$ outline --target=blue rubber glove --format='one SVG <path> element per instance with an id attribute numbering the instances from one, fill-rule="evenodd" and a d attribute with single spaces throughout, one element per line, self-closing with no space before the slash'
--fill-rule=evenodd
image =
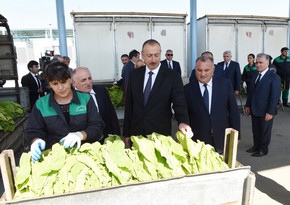
<path id="1" fill-rule="evenodd" d="M 41 154 L 42 152 L 45 148 L 46 144 L 44 140 L 40 139 L 36 139 L 32 144 L 30 150 L 31 150 L 32 162 L 38 161 L 41 157 Z"/>
<path id="2" fill-rule="evenodd" d="M 72 132 L 70 133 L 59 141 L 64 144 L 62 145 L 66 148 L 72 148 L 76 143 L 77 145 L 77 149 L 79 149 L 81 145 L 81 140 L 83 140 L 83 134 L 80 132 Z"/>

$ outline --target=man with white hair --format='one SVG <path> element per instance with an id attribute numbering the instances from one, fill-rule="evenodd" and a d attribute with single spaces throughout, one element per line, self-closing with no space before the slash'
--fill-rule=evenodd
<path id="1" fill-rule="evenodd" d="M 90 72 L 88 68 L 84 67 L 77 67 L 79 68 L 75 68 L 72 72 L 73 86 L 78 90 L 82 92 L 89 93 L 90 93 L 96 105 L 98 111 L 102 118 L 105 123 L 105 127 L 103 133 L 105 139 L 108 135 L 109 134 L 113 134 L 120 135 L 120 129 L 118 119 L 116 113 L 109 96 L 107 91 L 105 87 L 101 86 L 93 86 L 93 80 Z"/>

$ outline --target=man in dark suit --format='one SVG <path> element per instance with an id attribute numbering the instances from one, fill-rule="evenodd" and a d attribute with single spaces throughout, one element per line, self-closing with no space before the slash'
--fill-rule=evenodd
<path id="1" fill-rule="evenodd" d="M 196 140 L 198 139 L 214 146 L 217 152 L 221 153 L 223 152 L 224 144 L 225 129 L 230 127 L 240 131 L 240 116 L 238 106 L 233 91 L 231 83 L 228 79 L 217 77 L 214 76 L 214 67 L 213 58 L 203 55 L 196 59 L 195 76 L 191 82 L 184 86 L 185 95 L 188 107 L 188 110 L 190 125 L 194 134 L 193 139 Z M 207 94 L 207 99 L 204 98 Z"/>
<path id="2" fill-rule="evenodd" d="M 109 136 L 108 135 L 108 134 L 112 134 L 121 135 L 120 130 L 118 119 L 116 113 L 109 96 L 107 91 L 105 87 L 101 86 L 93 86 L 93 80 L 91 76 L 91 74 L 88 68 L 84 67 L 77 67 L 79 68 L 75 68 L 72 72 L 73 86 L 78 90 L 83 92 L 90 93 L 96 105 L 97 109 L 103 120 L 105 124 L 105 127 L 103 131 L 104 137 L 100 142 L 103 143 L 104 139 Z"/>
<path id="3" fill-rule="evenodd" d="M 223 76 L 231 81 L 234 90 L 234 94 L 237 96 L 239 95 L 241 83 L 241 72 L 239 63 L 231 60 L 232 56 L 232 55 L 231 51 L 225 51 L 223 54 L 224 61 L 218 63 L 219 67 L 220 65 L 222 69 L 224 74 Z"/>
<path id="4" fill-rule="evenodd" d="M 217 77 L 224 77 L 224 73 L 221 66 L 216 64 L 214 64 L 214 76 Z M 201 56 L 205 56 L 210 57 L 213 59 L 214 59 L 213 56 L 212 52 L 208 51 L 206 51 L 202 53 Z M 191 81 L 196 77 L 195 74 L 195 69 L 192 69 L 191 74 L 189 80 L 190 81 Z"/>
<path id="5" fill-rule="evenodd" d="M 192 135 L 191 129 L 188 125 L 188 117 L 182 81 L 178 73 L 161 65 L 160 61 L 161 49 L 159 42 L 153 39 L 145 41 L 142 47 L 142 58 L 146 65 L 133 71 L 132 72 L 129 79 L 125 104 L 124 129 L 123 135 L 125 138 L 126 147 L 130 146 L 130 136 L 135 135 L 141 135 L 145 136 L 156 132 L 164 135 L 171 136 L 172 105 L 175 117 L 178 123 L 179 130 L 191 137 Z"/>
<path id="6" fill-rule="evenodd" d="M 162 66 L 172 69 L 177 72 L 178 72 L 181 77 L 181 70 L 179 62 L 172 60 L 173 58 L 173 52 L 170 48 L 169 50 L 167 50 L 165 55 L 166 57 L 167 58 L 162 61 L 161 62 Z"/>
<path id="7" fill-rule="evenodd" d="M 29 89 L 29 93 L 30 103 L 31 109 L 32 109 L 34 105 L 38 98 L 39 98 L 45 95 L 43 91 L 41 82 L 38 76 L 39 69 L 39 65 L 37 61 L 31 60 L 27 65 L 27 67 L 29 71 L 29 73 L 23 76 L 21 80 L 22 87 L 28 87 Z"/>
<path id="8" fill-rule="evenodd" d="M 126 92 L 128 82 L 130 73 L 135 69 L 135 63 L 140 56 L 140 53 L 136 50 L 132 50 L 129 54 L 129 59 L 128 63 L 124 66 L 124 91 Z"/>
<path id="9" fill-rule="evenodd" d="M 271 137 L 271 133 L 273 122 L 274 115 L 278 114 L 277 113 L 277 105 L 279 101 L 280 97 L 280 92 L 281 80 L 278 75 L 268 68 L 269 64 L 269 55 L 262 53 L 257 55 L 256 62 L 256 67 L 257 71 L 252 80 L 251 85 L 246 103 L 246 107 L 245 111 L 247 115 L 251 114 L 252 123 L 252 127 L 254 146 L 246 151 L 253 154 L 251 155 L 255 157 L 260 157 L 266 155 L 268 152 L 268 147 L 270 143 Z"/>

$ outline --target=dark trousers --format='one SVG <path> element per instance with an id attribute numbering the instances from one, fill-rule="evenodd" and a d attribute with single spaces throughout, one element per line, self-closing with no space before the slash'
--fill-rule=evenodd
<path id="1" fill-rule="evenodd" d="M 273 118 L 269 121 L 265 121 L 264 116 L 263 117 L 259 117 L 251 115 L 252 121 L 252 130 L 253 134 L 254 146 L 255 147 L 260 151 L 268 153 L 268 147 L 270 143 L 271 139 L 271 133 L 273 122 Z"/>

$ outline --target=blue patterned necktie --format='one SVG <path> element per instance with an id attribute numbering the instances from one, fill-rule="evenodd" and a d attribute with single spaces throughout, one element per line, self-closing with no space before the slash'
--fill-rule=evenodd
<path id="1" fill-rule="evenodd" d="M 151 89 L 152 83 L 152 77 L 153 73 L 152 71 L 148 72 L 149 76 L 149 77 L 147 81 L 147 83 L 144 90 L 144 104 L 146 107 L 147 100 L 148 100 Z"/>
<path id="2" fill-rule="evenodd" d="M 202 85 L 204 86 L 205 90 L 204 89 L 203 99 L 206 107 L 209 112 L 209 95 L 207 87 L 207 84 Z"/>

